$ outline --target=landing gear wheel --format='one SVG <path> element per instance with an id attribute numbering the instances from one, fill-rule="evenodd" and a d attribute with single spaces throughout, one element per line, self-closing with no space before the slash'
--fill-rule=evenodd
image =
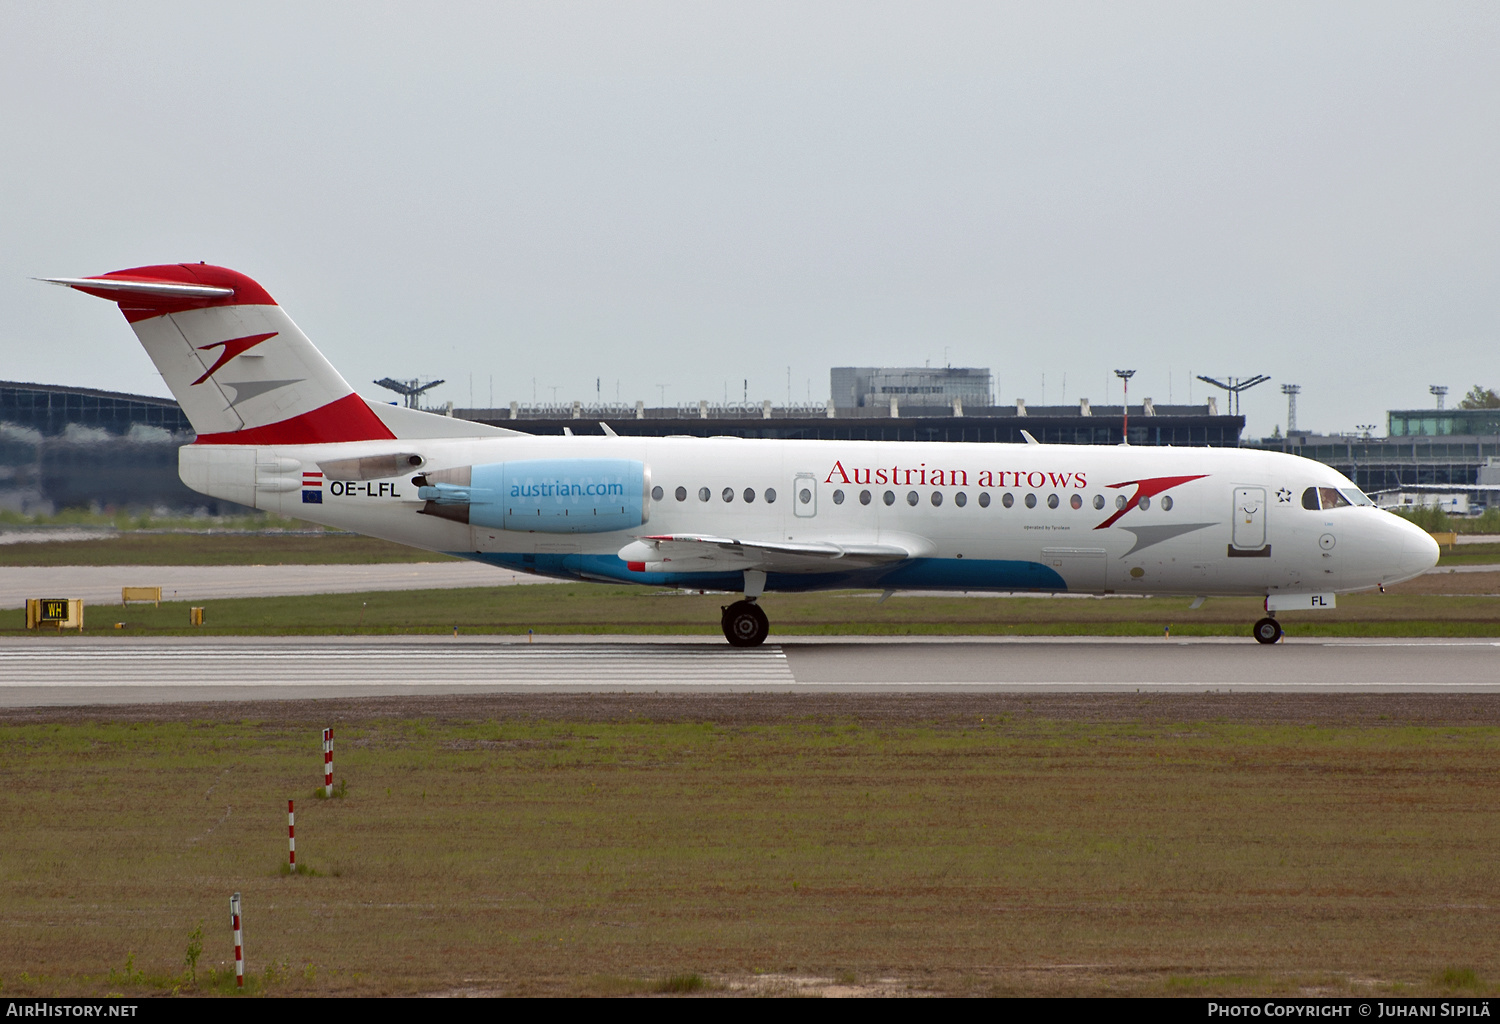
<path id="1" fill-rule="evenodd" d="M 1274 644 L 1283 638 L 1283 631 L 1276 619 L 1265 617 L 1256 622 L 1252 631 L 1255 638 L 1260 644 Z"/>
<path id="2" fill-rule="evenodd" d="M 762 644 L 769 634 L 769 623 L 765 614 L 756 603 L 743 600 L 723 608 L 721 624 L 724 634 L 731 645 L 737 647 L 753 647 Z"/>

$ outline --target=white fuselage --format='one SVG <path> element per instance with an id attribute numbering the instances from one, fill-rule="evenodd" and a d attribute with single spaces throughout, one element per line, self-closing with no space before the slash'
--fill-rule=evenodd
<path id="1" fill-rule="evenodd" d="M 187 485 L 216 497 L 397 542 L 551 576 L 740 590 L 746 564 L 720 546 L 715 555 L 681 564 L 633 561 L 627 554 L 640 536 L 705 535 L 763 543 L 889 547 L 910 557 L 881 564 L 799 563 L 791 571 L 769 570 L 766 590 L 806 590 L 850 587 L 1212 595 L 1338 593 L 1392 583 L 1423 572 L 1437 560 L 1432 538 L 1407 522 L 1368 505 L 1305 508 L 1308 487 L 1354 491 L 1350 481 L 1322 464 L 1275 452 L 1202 448 L 516 435 L 286 446 L 192 445 L 182 449 L 181 472 Z M 542 459 L 620 459 L 645 464 L 647 498 L 641 526 L 601 533 L 532 532 L 466 524 L 423 513 L 413 470 L 376 479 L 336 481 L 319 477 L 319 464 L 397 451 L 419 454 L 424 471 Z"/>

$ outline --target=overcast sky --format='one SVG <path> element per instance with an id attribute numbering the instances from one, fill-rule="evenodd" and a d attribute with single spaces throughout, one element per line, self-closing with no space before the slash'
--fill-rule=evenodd
<path id="1" fill-rule="evenodd" d="M 435 399 L 494 401 L 594 397 L 677 401 L 772 397 L 824 400 L 830 365 L 978 365 L 994 369 L 1001 402 L 1119 401 L 1111 369 L 1137 368 L 1132 395 L 1187 401 L 1190 375 L 1272 375 L 1244 404 L 1252 435 L 1286 421 L 1279 383 L 1301 383 L 1300 426 L 1339 431 L 1430 402 L 1428 384 L 1500 386 L 1500 5 L 1492 3 L 1044 3 L 316 4 L 27 4 L 0 4 L 0 378 L 167 393 L 113 305 L 28 280 L 198 259 L 235 268 L 262 282 L 361 393 L 386 399 L 374 377 L 445 377 Z"/>

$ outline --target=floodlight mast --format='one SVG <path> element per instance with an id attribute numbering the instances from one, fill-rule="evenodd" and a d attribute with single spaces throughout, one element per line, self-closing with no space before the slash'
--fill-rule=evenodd
<path id="1" fill-rule="evenodd" d="M 1199 375 L 1197 379 L 1223 389 L 1229 393 L 1230 415 L 1238 415 L 1240 411 L 1240 394 L 1244 391 L 1259 384 L 1271 380 L 1270 376 L 1261 374 L 1250 378 L 1227 377 L 1225 382 L 1207 376 Z"/>
<path id="2" fill-rule="evenodd" d="M 398 380 L 387 377 L 372 382 L 377 385 L 396 392 L 405 397 L 405 408 L 416 409 L 418 397 L 423 393 L 445 382 L 440 379 L 422 383 L 420 379 Z"/>
<path id="3" fill-rule="evenodd" d="M 1288 407 L 1287 430 L 1288 436 L 1296 430 L 1297 408 L 1297 396 L 1301 390 L 1301 386 L 1294 384 L 1283 384 L 1280 391 L 1288 397 Z"/>
<path id="4" fill-rule="evenodd" d="M 1135 370 L 1117 370 L 1113 373 L 1122 380 L 1124 391 L 1124 397 L 1122 407 L 1123 412 L 1122 433 L 1122 443 L 1128 446 L 1128 381 L 1135 374 Z"/>
<path id="5" fill-rule="evenodd" d="M 1444 409 L 1445 397 L 1449 390 L 1448 386 L 1431 385 L 1428 390 L 1436 399 L 1436 408 L 1440 411 Z"/>

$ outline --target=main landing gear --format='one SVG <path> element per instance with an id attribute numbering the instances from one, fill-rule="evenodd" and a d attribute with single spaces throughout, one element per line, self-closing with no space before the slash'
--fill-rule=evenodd
<path id="1" fill-rule="evenodd" d="M 769 624 L 767 616 L 753 600 L 741 600 L 723 608 L 721 623 L 723 631 L 730 644 L 736 647 L 754 647 L 763 643 L 769 633 Z"/>
<path id="2" fill-rule="evenodd" d="M 764 591 L 766 574 L 758 570 L 746 570 L 745 575 L 745 599 L 722 608 L 721 627 L 729 643 L 736 647 L 755 647 L 763 643 L 769 634 L 769 620 L 756 601 Z"/>
<path id="3" fill-rule="evenodd" d="M 1268 616 L 1257 621 L 1253 627 L 1252 632 L 1256 640 L 1262 644 L 1274 644 L 1283 638 L 1283 631 L 1276 619 Z"/>

